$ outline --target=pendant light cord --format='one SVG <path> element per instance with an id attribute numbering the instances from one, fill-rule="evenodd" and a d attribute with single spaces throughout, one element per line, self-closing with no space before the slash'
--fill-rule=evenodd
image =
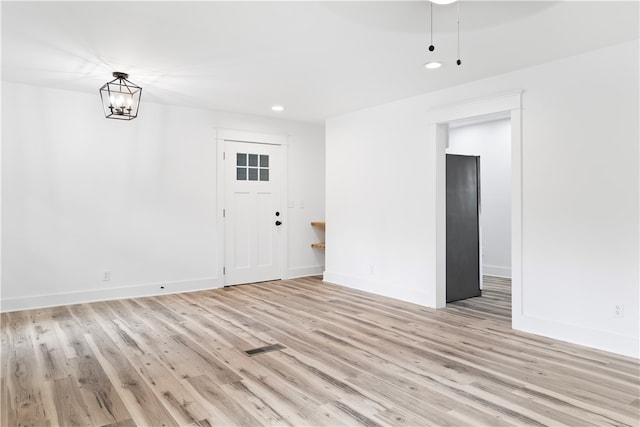
<path id="1" fill-rule="evenodd" d="M 433 52 L 435 48 L 433 44 L 433 2 L 429 1 L 430 5 L 430 43 L 429 48 L 428 48 L 430 52 Z"/>
<path id="2" fill-rule="evenodd" d="M 460 10 L 459 6 L 460 4 L 460 0 L 456 1 L 457 11 L 457 52 L 458 54 L 457 65 L 461 65 L 462 62 L 460 58 Z"/>

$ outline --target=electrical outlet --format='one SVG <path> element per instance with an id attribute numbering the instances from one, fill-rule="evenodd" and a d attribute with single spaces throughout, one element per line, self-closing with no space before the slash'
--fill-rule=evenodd
<path id="1" fill-rule="evenodd" d="M 111 272 L 109 271 L 104 271 L 102 276 L 102 280 L 105 281 L 110 281 L 111 276 Z"/>
<path id="2" fill-rule="evenodd" d="M 616 304 L 614 314 L 615 318 L 624 318 L 624 305 L 622 304 Z"/>

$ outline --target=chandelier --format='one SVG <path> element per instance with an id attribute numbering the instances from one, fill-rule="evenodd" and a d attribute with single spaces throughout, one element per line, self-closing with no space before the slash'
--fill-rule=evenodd
<path id="1" fill-rule="evenodd" d="M 100 94 L 105 116 L 106 118 L 124 120 L 131 120 L 137 117 L 142 88 L 136 85 L 128 80 L 128 74 L 121 72 L 112 72 L 115 79 L 104 84 L 100 89 Z"/>

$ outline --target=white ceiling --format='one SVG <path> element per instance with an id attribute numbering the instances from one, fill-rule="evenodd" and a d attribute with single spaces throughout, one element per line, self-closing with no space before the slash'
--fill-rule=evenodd
<path id="1" fill-rule="evenodd" d="M 428 53 L 428 1 L 330 2 L 155 2 L 2 2 L 2 80 L 95 93 L 111 76 L 112 71 L 129 72 L 131 81 L 144 87 L 142 100 L 308 121 L 320 121 L 330 116 L 415 95 L 638 38 L 638 2 L 464 1 L 460 2 L 462 66 L 456 66 L 455 5 L 434 6 L 434 54 Z M 434 57 L 446 62 L 443 69 L 426 71 L 422 65 Z M 285 105 L 285 111 L 277 114 L 269 109 L 274 104 Z"/>

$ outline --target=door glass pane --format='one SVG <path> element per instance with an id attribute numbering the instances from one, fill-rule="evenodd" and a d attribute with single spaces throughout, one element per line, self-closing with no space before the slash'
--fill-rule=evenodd
<path id="1" fill-rule="evenodd" d="M 248 177 L 250 181 L 257 181 L 258 179 L 258 169 L 256 168 L 249 168 L 249 172 Z"/>
<path id="2" fill-rule="evenodd" d="M 260 169 L 260 181 L 269 181 L 269 169 Z"/>
<path id="3" fill-rule="evenodd" d="M 246 168 L 240 167 L 238 167 L 237 170 L 237 180 L 246 180 L 247 178 Z"/>
<path id="4" fill-rule="evenodd" d="M 249 154 L 249 166 L 253 166 L 257 167 L 258 165 L 258 155 L 256 154 Z"/>
<path id="5" fill-rule="evenodd" d="M 237 166 L 246 166 L 247 164 L 247 154 L 245 153 L 237 153 Z"/>
<path id="6" fill-rule="evenodd" d="M 269 167 L 269 155 L 260 155 L 260 167 Z"/>

